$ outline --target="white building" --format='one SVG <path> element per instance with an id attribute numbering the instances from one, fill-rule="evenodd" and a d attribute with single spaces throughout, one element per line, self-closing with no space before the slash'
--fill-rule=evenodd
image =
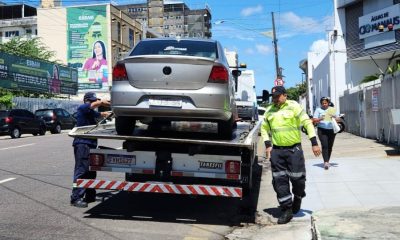
<path id="1" fill-rule="evenodd" d="M 8 41 L 14 37 L 32 38 L 37 36 L 37 16 L 36 8 L 23 4 L 17 4 L 15 5 L 0 5 L 0 43 L 4 43 Z"/>

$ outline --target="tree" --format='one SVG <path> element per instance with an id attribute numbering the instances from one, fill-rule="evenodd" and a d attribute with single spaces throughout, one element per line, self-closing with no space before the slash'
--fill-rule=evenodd
<path id="1" fill-rule="evenodd" d="M 56 53 L 48 49 L 48 47 L 41 42 L 40 38 L 24 39 L 17 37 L 7 42 L 0 45 L 0 51 L 2 51 L 14 55 L 16 55 L 36 59 L 40 60 L 49 61 L 55 57 Z M 58 59 L 53 63 L 59 63 Z"/>
<path id="2" fill-rule="evenodd" d="M 297 83 L 295 87 L 293 87 L 286 89 L 287 91 L 288 99 L 298 101 L 300 96 L 305 93 L 307 92 L 307 84 L 305 81 L 304 83 L 298 84 Z"/>

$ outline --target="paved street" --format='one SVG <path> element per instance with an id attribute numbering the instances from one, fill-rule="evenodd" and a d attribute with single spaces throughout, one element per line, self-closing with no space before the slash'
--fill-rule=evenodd
<path id="1" fill-rule="evenodd" d="M 337 135 L 331 160 L 332 167 L 328 170 L 323 170 L 322 157 L 316 158 L 312 155 L 310 142 L 304 138 L 302 143 L 306 158 L 307 179 L 306 188 L 307 197 L 303 199 L 302 209 L 291 222 L 285 225 L 276 225 L 276 221 L 280 214 L 276 198 L 271 182 L 271 174 L 268 170 L 263 172 L 258 209 L 257 224 L 241 229 L 237 229 L 227 237 L 231 240 L 248 239 L 260 240 L 267 239 L 275 239 L 284 240 L 299 239 L 310 240 L 312 236 L 311 232 L 312 224 L 311 215 L 322 239 L 400 239 L 400 233 L 397 227 L 400 223 L 400 159 L 400 155 L 387 156 L 387 153 L 394 153 L 393 148 L 377 143 L 373 140 L 363 138 L 347 133 L 342 133 Z M 264 162 L 264 169 L 270 168 L 268 162 Z"/>
<path id="2" fill-rule="evenodd" d="M 396 156 L 388 157 L 385 152 L 393 149 L 366 139 L 346 133 L 339 134 L 335 143 L 331 169 L 327 171 L 322 168 L 322 159 L 317 159 L 311 155 L 310 143 L 306 139 L 303 144 L 306 156 L 307 172 L 307 196 L 303 202 L 302 209 L 289 224 L 282 226 L 276 225 L 276 219 L 279 215 L 275 194 L 271 185 L 271 176 L 268 163 L 261 158 L 261 163 L 264 167 L 260 191 L 258 198 L 256 224 L 242 224 L 252 219 L 240 212 L 240 201 L 232 199 L 196 198 L 159 195 L 151 195 L 98 191 L 97 202 L 92 204 L 86 209 L 79 209 L 69 206 L 69 198 L 72 175 L 73 161 L 71 138 L 65 133 L 58 135 L 32 136 L 27 134 L 18 139 L 11 139 L 7 136 L 0 137 L 0 239 L 75 239 L 84 234 L 89 239 L 133 239 L 171 239 L 196 240 L 227 239 L 311 239 L 311 215 L 319 217 L 319 228 L 337 229 L 331 219 L 338 219 L 338 211 L 360 211 L 357 209 L 368 209 L 367 213 L 378 207 L 400 206 L 400 194 L 398 186 L 400 182 L 400 158 Z M 107 178 L 122 179 L 124 174 L 110 173 L 101 173 L 97 178 Z M 387 226 L 400 223 L 398 219 L 388 220 Z M 119 142 L 104 142 L 99 144 L 120 146 Z M 357 212 L 353 215 L 365 216 L 365 212 Z M 261 157 L 264 149 L 260 144 L 259 151 Z"/>

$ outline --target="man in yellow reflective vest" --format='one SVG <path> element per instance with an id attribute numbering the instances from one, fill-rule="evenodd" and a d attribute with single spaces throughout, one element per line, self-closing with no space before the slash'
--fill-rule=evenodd
<path id="1" fill-rule="evenodd" d="M 312 145 L 312 150 L 315 156 L 319 156 L 321 151 L 318 145 L 314 127 L 309 117 L 298 103 L 292 100 L 287 100 L 287 96 L 286 89 L 282 86 L 274 86 L 271 91 L 273 104 L 267 107 L 264 116 L 264 120 L 261 127 L 261 135 L 265 144 L 267 158 L 270 157 L 272 174 L 273 179 L 272 183 L 277 196 L 278 201 L 283 212 L 278 220 L 278 224 L 286 224 L 293 218 L 293 214 L 295 214 L 300 210 L 302 198 L 305 197 L 305 188 L 306 174 L 304 154 L 301 145 L 301 124 L 305 127 Z M 290 189 L 289 179 L 292 184 L 293 198 Z"/>

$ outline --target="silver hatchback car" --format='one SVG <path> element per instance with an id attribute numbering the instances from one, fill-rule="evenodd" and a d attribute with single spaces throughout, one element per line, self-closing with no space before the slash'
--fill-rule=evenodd
<path id="1" fill-rule="evenodd" d="M 219 42 L 213 40 L 197 39 L 185 39 L 156 38 L 142 40 L 135 46 L 124 60 L 118 62 L 113 69 L 113 83 L 111 91 L 112 109 L 116 116 L 116 130 L 119 135 L 131 135 L 134 130 L 136 120 L 151 119 L 155 121 L 205 121 L 218 122 L 218 134 L 225 139 L 231 139 L 233 130 L 236 125 L 237 111 L 234 97 L 235 87 L 235 81 L 230 70 L 224 51 Z"/>

